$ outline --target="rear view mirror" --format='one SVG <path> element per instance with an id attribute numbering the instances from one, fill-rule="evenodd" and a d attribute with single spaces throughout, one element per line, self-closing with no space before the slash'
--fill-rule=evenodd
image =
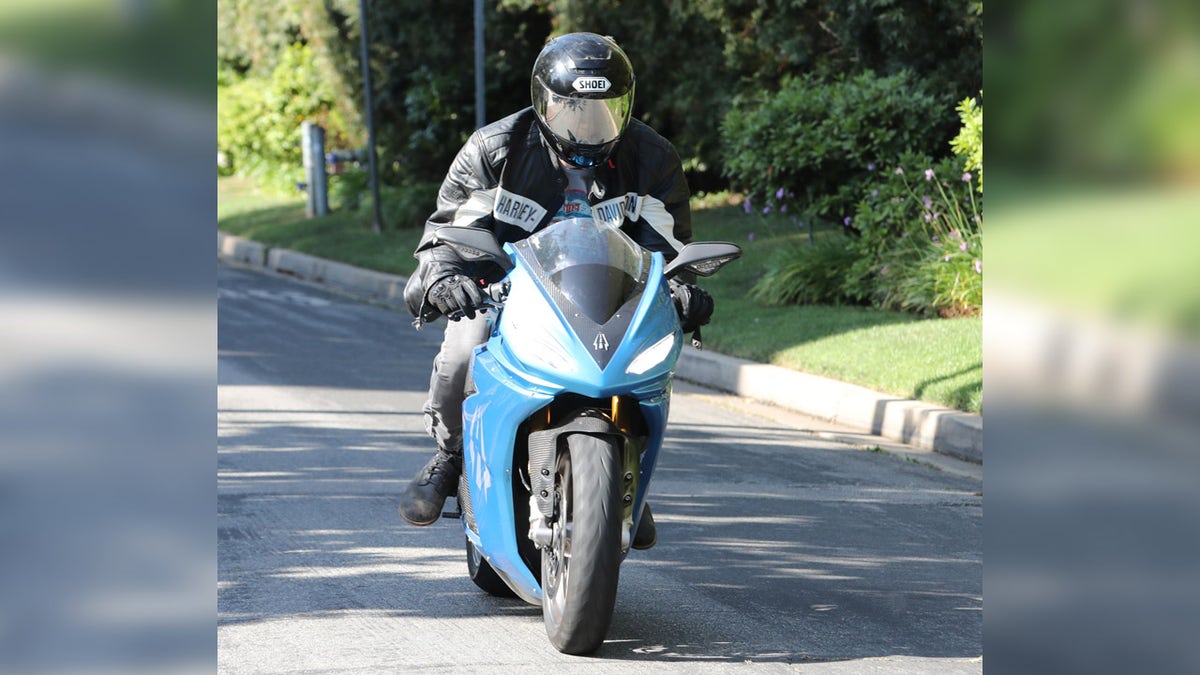
<path id="1" fill-rule="evenodd" d="M 686 245 L 664 270 L 664 276 L 670 278 L 685 271 L 704 277 L 710 276 L 726 264 L 742 256 L 742 251 L 737 245 L 726 242 L 695 242 Z"/>
<path id="2" fill-rule="evenodd" d="M 470 262 L 493 262 L 507 271 L 513 268 L 512 260 L 502 249 L 491 232 L 482 228 L 455 226 L 443 226 L 435 232 L 434 239 L 439 243 L 449 246 L 464 260 Z"/>

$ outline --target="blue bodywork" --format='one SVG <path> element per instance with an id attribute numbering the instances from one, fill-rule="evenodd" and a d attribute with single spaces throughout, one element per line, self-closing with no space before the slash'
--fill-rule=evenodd
<path id="1" fill-rule="evenodd" d="M 622 335 L 578 335 L 579 313 L 567 318 L 561 291 L 556 295 L 545 269 L 535 269 L 528 244 L 505 245 L 516 266 L 507 276 L 511 286 L 504 308 L 487 343 L 475 349 L 473 368 L 474 393 L 464 401 L 464 478 L 467 482 L 477 533 L 464 522 L 466 535 L 490 564 L 522 598 L 530 602 L 541 602 L 541 585 L 520 556 L 513 500 L 513 460 L 519 426 L 564 393 L 602 400 L 619 395 L 637 400 L 647 429 L 647 442 L 641 458 L 641 476 L 634 504 L 635 532 L 662 440 L 668 414 L 671 378 L 682 343 L 681 329 L 663 275 L 664 260 L 660 253 L 640 253 L 644 258 L 629 263 L 638 283 L 623 311 L 634 308 Z M 608 245 L 636 246 L 616 229 L 600 227 Z M 594 354 L 606 340 L 607 362 L 602 368 Z M 543 230 L 549 237 L 565 223 Z"/>

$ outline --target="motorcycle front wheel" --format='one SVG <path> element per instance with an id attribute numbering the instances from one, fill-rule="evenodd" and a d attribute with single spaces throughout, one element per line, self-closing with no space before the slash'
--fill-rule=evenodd
<path id="1" fill-rule="evenodd" d="M 552 544 L 542 552 L 543 617 L 550 641 L 559 651 L 570 654 L 588 654 L 602 645 L 612 618 L 618 584 L 622 519 L 619 448 L 609 437 L 573 434 L 567 437 L 567 447 L 558 455 L 555 484 L 556 521 L 552 524 Z"/>

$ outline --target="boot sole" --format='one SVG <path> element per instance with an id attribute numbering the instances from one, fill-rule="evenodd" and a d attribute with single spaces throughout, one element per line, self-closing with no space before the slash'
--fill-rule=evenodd
<path id="1" fill-rule="evenodd" d="M 402 510 L 398 510 L 400 517 L 408 524 L 419 527 L 424 527 L 432 525 L 441 518 L 441 512 L 431 520 L 421 521 L 414 520 L 407 516 Z"/>

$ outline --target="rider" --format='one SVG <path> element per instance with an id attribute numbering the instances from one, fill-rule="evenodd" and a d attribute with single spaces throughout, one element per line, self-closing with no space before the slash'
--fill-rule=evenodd
<path id="1" fill-rule="evenodd" d="M 436 243 L 435 232 L 444 225 L 483 227 L 493 232 L 499 242 L 515 242 L 563 218 L 588 217 L 617 226 L 643 247 L 672 259 L 691 238 L 690 193 L 674 146 L 631 115 L 635 79 L 629 59 L 612 38 L 589 33 L 572 33 L 549 41 L 535 61 L 531 81 L 532 106 L 475 131 L 455 158 L 440 189 L 436 211 L 428 220 L 415 254 L 419 264 L 404 293 L 409 308 L 417 317 L 434 309 L 448 318 L 441 348 L 433 363 L 429 397 L 424 407 L 427 428 L 439 449 L 403 491 L 399 508 L 402 518 L 413 525 L 430 525 L 440 517 L 445 498 L 456 491 L 462 463 L 462 406 L 471 353 L 490 333 L 486 315 L 477 311 L 483 300 L 481 282 L 497 281 L 504 273 L 492 264 L 482 267 L 465 263 L 447 246 Z M 694 285 L 672 281 L 671 291 L 685 334 L 707 323 L 713 310 L 712 297 Z M 633 542 L 634 548 L 650 548 L 656 541 L 655 526 L 647 504 Z"/>

